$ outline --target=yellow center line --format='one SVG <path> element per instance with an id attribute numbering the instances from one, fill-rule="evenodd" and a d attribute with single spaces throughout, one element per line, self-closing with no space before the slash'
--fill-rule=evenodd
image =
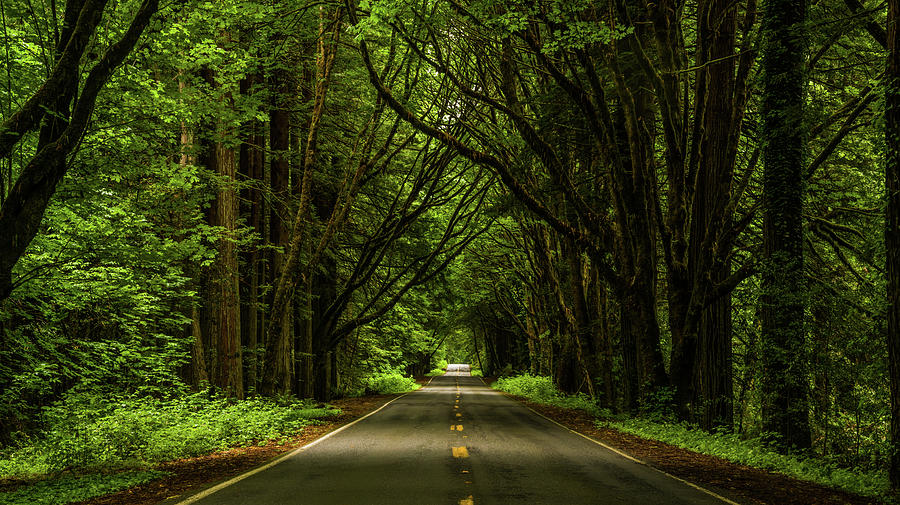
<path id="1" fill-rule="evenodd" d="M 468 498 L 459 500 L 458 505 L 474 505 L 474 501 L 472 495 L 469 495 Z"/>
<path id="2" fill-rule="evenodd" d="M 457 418 L 462 417 L 461 413 L 457 412 L 456 415 Z"/>
<path id="3" fill-rule="evenodd" d="M 465 458 L 470 457 L 466 446 L 460 446 L 451 448 L 452 454 L 454 458 Z"/>

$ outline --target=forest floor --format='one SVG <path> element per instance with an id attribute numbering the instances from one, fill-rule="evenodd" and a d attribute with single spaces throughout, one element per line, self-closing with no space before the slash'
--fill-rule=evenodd
<path id="1" fill-rule="evenodd" d="M 875 499 L 863 497 L 809 482 L 799 480 L 777 473 L 734 463 L 717 457 L 701 454 L 661 442 L 645 439 L 609 428 L 598 428 L 593 417 L 582 410 L 567 409 L 531 402 L 522 398 L 509 395 L 540 414 L 570 429 L 611 446 L 669 474 L 706 488 L 741 504 L 794 505 L 866 505 L 882 503 Z"/>
<path id="2" fill-rule="evenodd" d="M 369 413 L 400 394 L 376 395 L 336 400 L 328 403 L 342 410 L 341 415 L 323 419 L 324 424 L 307 426 L 301 434 L 291 438 L 283 443 L 235 448 L 207 455 L 168 462 L 157 465 L 155 469 L 170 473 L 166 477 L 122 491 L 80 502 L 74 505 L 155 505 L 165 500 L 184 495 L 220 481 L 225 480 L 264 464 L 283 454 L 308 444 L 316 439 Z"/>

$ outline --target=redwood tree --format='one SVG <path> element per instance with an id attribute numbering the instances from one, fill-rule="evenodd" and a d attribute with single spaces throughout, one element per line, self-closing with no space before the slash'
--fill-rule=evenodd
<path id="1" fill-rule="evenodd" d="M 764 260 L 761 301 L 763 354 L 762 413 L 764 430 L 775 435 L 777 444 L 784 448 L 808 448 L 811 443 L 808 408 L 807 361 L 805 354 L 804 314 L 806 290 L 803 268 L 804 136 L 803 125 L 806 72 L 806 0 L 769 0 L 764 3 L 763 48 L 762 132 L 764 167 L 763 209 L 764 215 Z"/>
<path id="2" fill-rule="evenodd" d="M 885 225 L 886 268 L 887 282 L 887 334 L 891 396 L 891 447 L 889 471 L 892 489 L 900 489 L 900 43 L 898 29 L 900 18 L 900 0 L 888 0 L 888 56 L 886 73 L 885 132 L 887 155 L 885 175 L 887 203 Z"/>

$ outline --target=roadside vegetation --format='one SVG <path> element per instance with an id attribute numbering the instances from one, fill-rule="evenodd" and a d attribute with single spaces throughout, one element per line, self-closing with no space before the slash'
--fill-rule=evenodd
<path id="1" fill-rule="evenodd" d="M 421 387 L 413 377 L 405 376 L 398 372 L 388 372 L 374 375 L 365 379 L 366 384 L 365 389 L 362 393 L 369 394 L 401 394 L 417 390 Z M 360 396 L 356 394 L 352 396 Z"/>
<path id="2" fill-rule="evenodd" d="M 721 431 L 710 433 L 688 423 L 675 421 L 673 415 L 662 405 L 639 416 L 612 415 L 610 411 L 600 407 L 585 394 L 569 395 L 562 393 L 553 383 L 550 377 L 524 374 L 499 378 L 492 384 L 493 388 L 537 403 L 570 409 L 583 410 L 595 417 L 597 426 L 601 428 L 610 428 L 643 438 L 662 442 L 703 454 L 719 457 L 732 462 L 777 472 L 799 479 L 841 489 L 864 496 L 875 497 L 884 496 L 889 488 L 888 476 L 882 469 L 857 467 L 848 468 L 822 458 L 782 454 L 766 444 L 760 436 L 750 437 L 744 434 Z"/>
<path id="3" fill-rule="evenodd" d="M 43 429 L 29 434 L 18 432 L 0 454 L 0 482 L 10 485 L 14 490 L 0 492 L 0 505 L 37 504 L 58 505 L 85 500 L 151 481 L 167 474 L 152 468 L 157 463 L 203 455 L 231 448 L 281 443 L 301 433 L 305 427 L 326 422 L 328 418 L 341 414 L 341 410 L 309 399 L 301 400 L 288 396 L 277 398 L 254 397 L 238 401 L 217 393 L 201 392 L 163 400 L 134 397 L 123 397 L 113 400 L 89 393 L 72 394 L 42 410 Z M 352 395 L 405 393 L 421 388 L 413 379 L 395 371 L 378 374 L 366 378 L 364 386 Z"/>
<path id="4" fill-rule="evenodd" d="M 309 400 L 253 398 L 241 401 L 229 400 L 221 396 L 197 393 L 166 400 L 122 397 L 113 401 L 90 394 L 74 395 L 43 409 L 44 429 L 30 435 L 22 434 L 0 454 L 0 480 L 8 483 L 23 482 L 29 485 L 0 494 L 0 503 L 44 503 L 61 504 L 101 495 L 148 481 L 164 474 L 151 469 L 157 463 L 207 454 L 233 447 L 279 443 L 302 432 L 307 425 L 318 424 L 342 411 Z"/>

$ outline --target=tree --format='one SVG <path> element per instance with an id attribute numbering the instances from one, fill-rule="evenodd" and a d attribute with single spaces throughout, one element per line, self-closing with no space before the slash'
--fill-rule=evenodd
<path id="1" fill-rule="evenodd" d="M 74 1 L 67 2 L 63 26 L 57 41 L 54 67 L 45 83 L 24 104 L 15 114 L 5 119 L 0 127 L 0 158 L 9 156 L 13 148 L 28 133 L 41 128 L 37 151 L 21 171 L 0 209 L 0 301 L 7 298 L 17 284 L 12 277 L 13 268 L 37 232 L 45 210 L 57 186 L 67 171 L 66 157 L 78 144 L 90 119 L 98 95 L 115 70 L 132 50 L 158 8 L 158 0 L 144 0 L 130 26 L 118 41 L 110 45 L 82 83 L 79 75 L 82 56 L 100 21 L 106 4 L 106 0 Z M 69 112 L 72 102 L 75 107 Z"/>
<path id="2" fill-rule="evenodd" d="M 887 341 L 889 357 L 889 364 L 891 411 L 890 431 L 891 441 L 889 456 L 889 473 L 892 489 L 900 489 L 900 0 L 889 0 L 888 7 L 887 41 L 888 51 L 887 66 L 885 76 L 886 87 L 885 106 L 885 137 L 886 147 L 885 188 L 887 201 L 885 219 L 885 236 L 887 291 Z"/>
<path id="3" fill-rule="evenodd" d="M 804 313 L 807 293 L 803 267 L 804 137 L 804 111 L 806 78 L 805 60 L 807 52 L 806 13 L 806 0 L 767 0 L 764 5 L 763 46 L 762 134 L 764 170 L 763 207 L 764 219 L 764 265 L 761 296 L 763 384 L 762 412 L 764 429 L 776 436 L 775 442 L 782 447 L 804 449 L 810 447 L 807 359 L 805 340 Z"/>

